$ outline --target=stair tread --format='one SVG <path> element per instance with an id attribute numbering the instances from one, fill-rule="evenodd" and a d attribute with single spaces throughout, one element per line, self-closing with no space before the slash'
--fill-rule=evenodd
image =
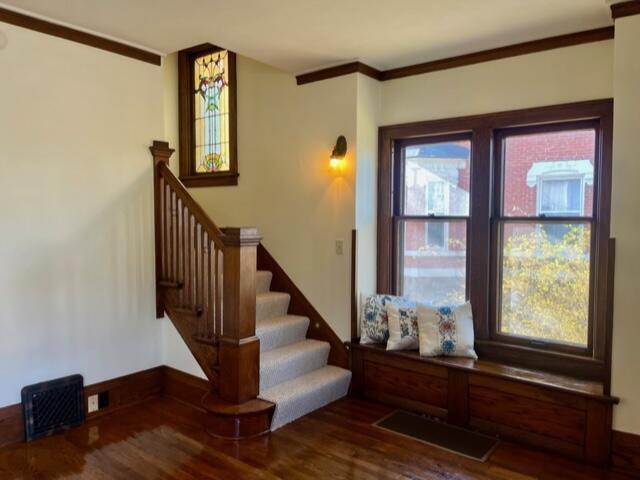
<path id="1" fill-rule="evenodd" d="M 288 396 L 289 393 L 295 392 L 298 396 L 312 391 L 325 384 L 341 378 L 351 377 L 351 371 L 332 365 L 326 365 L 326 366 L 277 385 L 265 390 L 260 393 L 261 398 L 268 396 L 270 401 L 276 401 L 284 395 Z"/>
<path id="2" fill-rule="evenodd" d="M 258 270 L 256 273 L 256 294 L 265 293 L 270 290 L 270 286 L 272 278 L 272 272 L 265 270 Z"/>
<path id="3" fill-rule="evenodd" d="M 260 351 L 264 353 L 297 342 L 303 341 L 306 337 L 310 321 L 307 317 L 295 315 L 282 315 L 284 316 L 274 317 L 257 321 L 256 326 L 256 334 L 260 340 Z"/>
<path id="4" fill-rule="evenodd" d="M 315 340 L 305 339 L 304 340 L 286 345 L 260 354 L 260 390 L 267 389 L 276 385 L 306 374 L 314 370 L 321 368 L 327 364 L 330 348 L 330 343 Z"/>
<path id="5" fill-rule="evenodd" d="M 279 298 L 290 298 L 290 294 L 284 292 L 268 291 L 269 292 L 265 292 L 256 294 L 256 300 L 259 301 L 267 301 Z"/>
<path id="6" fill-rule="evenodd" d="M 256 321 L 260 322 L 273 317 L 281 317 L 287 314 L 290 300 L 290 296 L 289 293 L 268 291 L 270 292 L 256 293 Z"/>
<path id="7" fill-rule="evenodd" d="M 256 331 L 264 330 L 274 328 L 276 328 L 294 323 L 309 321 L 308 317 L 297 315 L 287 314 L 282 316 L 274 317 L 257 321 L 256 326 Z"/>
<path id="8" fill-rule="evenodd" d="M 261 392 L 259 397 L 275 404 L 276 408 L 271 427 L 272 431 L 336 400 L 343 397 L 347 394 L 352 375 L 351 371 L 334 366 L 327 365 L 323 367 L 288 381 L 274 386 Z"/>
<path id="9" fill-rule="evenodd" d="M 261 366 L 261 371 L 263 366 L 278 362 L 284 359 L 288 359 L 290 360 L 295 356 L 302 356 L 312 352 L 319 351 L 330 351 L 330 344 L 327 342 L 310 339 L 304 339 L 304 340 L 286 345 L 261 354 L 260 358 Z"/>

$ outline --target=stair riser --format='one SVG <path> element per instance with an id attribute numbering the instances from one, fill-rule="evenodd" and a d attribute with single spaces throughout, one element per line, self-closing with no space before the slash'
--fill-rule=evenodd
<path id="1" fill-rule="evenodd" d="M 265 271 L 258 271 L 256 275 L 256 294 L 266 293 L 270 291 L 270 287 L 272 278 L 271 272 Z"/>
<path id="2" fill-rule="evenodd" d="M 256 321 L 258 322 L 272 318 L 279 317 L 286 315 L 289 305 L 290 297 L 286 296 L 279 297 L 258 299 L 256 305 Z"/>
<path id="3" fill-rule="evenodd" d="M 321 368 L 327 364 L 330 347 L 327 343 L 320 348 L 316 348 L 283 358 L 275 365 L 271 365 L 267 364 L 263 366 L 261 361 L 260 376 L 260 390 L 262 391 L 284 382 Z"/>
<path id="4" fill-rule="evenodd" d="M 329 383 L 318 386 L 316 389 L 277 403 L 275 414 L 272 420 L 271 429 L 273 431 L 313 411 L 339 399 L 347 395 L 351 378 L 351 371 L 349 374 L 336 379 Z"/>
<path id="5" fill-rule="evenodd" d="M 270 328 L 262 330 L 258 324 L 257 334 L 260 339 L 260 349 L 262 353 L 276 349 L 284 346 L 302 341 L 306 338 L 309 323 L 308 319 L 304 318 L 294 322 L 286 322 L 276 328 Z"/>

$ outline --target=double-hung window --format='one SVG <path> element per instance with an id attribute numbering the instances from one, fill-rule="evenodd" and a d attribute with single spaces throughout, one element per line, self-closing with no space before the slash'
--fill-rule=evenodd
<path id="1" fill-rule="evenodd" d="M 443 137 L 432 137 L 413 139 L 399 145 L 399 165 L 396 182 L 399 186 L 395 205 L 396 211 L 394 217 L 396 238 L 398 247 L 396 260 L 398 289 L 402 294 L 432 305 L 440 305 L 463 302 L 466 297 L 467 232 L 469 212 L 469 182 L 471 143 L 469 135 Z"/>
<path id="2" fill-rule="evenodd" d="M 577 353 L 589 346 L 589 329 L 591 314 L 590 290 L 592 283 L 592 254 L 595 250 L 592 232 L 595 219 L 593 215 L 593 185 L 597 146 L 597 123 L 587 122 L 505 129 L 496 134 L 496 165 L 498 188 L 495 198 L 496 222 L 495 236 L 496 250 L 496 321 L 493 325 L 495 337 L 529 346 L 552 347 L 572 347 Z"/>
<path id="3" fill-rule="evenodd" d="M 451 305 L 470 300 L 473 311 L 477 352 L 482 356 L 600 380 L 607 376 L 608 314 L 612 294 L 607 288 L 610 273 L 609 238 L 611 180 L 612 100 L 606 100 L 384 127 L 380 128 L 378 227 L 378 292 L 401 294 L 432 305 Z"/>

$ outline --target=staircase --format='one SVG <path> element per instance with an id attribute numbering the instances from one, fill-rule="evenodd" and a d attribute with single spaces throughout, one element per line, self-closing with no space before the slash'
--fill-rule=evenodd
<path id="1" fill-rule="evenodd" d="M 308 413 L 340 398 L 347 394 L 351 378 L 351 371 L 327 364 L 331 345 L 327 342 L 306 338 L 310 321 L 307 317 L 288 314 L 290 294 L 270 291 L 272 271 L 258 271 L 256 277 L 256 334 L 260 340 L 260 398 L 275 404 L 275 410 L 271 425 L 272 431 Z"/>
<path id="2" fill-rule="evenodd" d="M 169 169 L 168 163 L 173 151 L 166 142 L 155 141 L 150 149 L 154 159 L 154 183 L 156 275 L 156 306 L 158 319 L 167 314 L 210 382 L 211 390 L 201 401 L 206 413 L 206 430 L 214 436 L 237 439 L 260 435 L 276 429 L 347 394 L 351 378 L 345 346 L 273 258 L 260 243 L 260 238 L 254 228 L 218 228 Z"/>

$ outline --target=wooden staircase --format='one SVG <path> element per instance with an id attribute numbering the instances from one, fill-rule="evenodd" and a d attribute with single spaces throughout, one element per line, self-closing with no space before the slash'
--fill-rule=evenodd
<path id="1" fill-rule="evenodd" d="M 306 316 L 312 322 L 307 336 L 330 344 L 329 364 L 348 369 L 348 353 L 344 345 L 260 243 L 260 237 L 255 228 L 218 228 L 169 169 L 168 163 L 173 151 L 166 142 L 155 141 L 150 148 L 154 161 L 154 198 L 155 212 L 156 298 L 157 318 L 169 317 L 210 382 L 211 390 L 203 399 L 202 404 L 207 413 L 207 431 L 215 436 L 234 439 L 251 437 L 269 432 L 275 404 L 257 398 L 260 391 L 260 342 L 256 334 L 256 288 L 257 266 L 272 271 L 274 285 L 291 297 L 290 313 Z"/>

